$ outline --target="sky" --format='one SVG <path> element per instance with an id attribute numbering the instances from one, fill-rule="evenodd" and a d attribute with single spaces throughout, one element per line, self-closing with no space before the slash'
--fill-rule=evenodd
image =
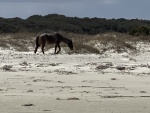
<path id="1" fill-rule="evenodd" d="M 150 20 L 150 12 L 149 14 L 150 8 L 150 0 L 0 0 L 0 17 L 9 18 L 19 17 L 20 18 L 25 19 L 33 15 L 42 15 L 42 16 L 50 14 L 59 14 L 64 15 L 70 17 L 78 17 L 82 18 L 86 17 L 93 18 L 95 17 L 100 18 L 105 18 L 110 19 L 114 18 L 116 19 L 120 18 L 131 19 L 139 19 Z"/>

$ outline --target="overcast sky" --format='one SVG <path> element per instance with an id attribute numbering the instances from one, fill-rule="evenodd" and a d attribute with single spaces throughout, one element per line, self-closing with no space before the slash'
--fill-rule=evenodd
<path id="1" fill-rule="evenodd" d="M 138 18 L 139 19 L 145 19 L 150 20 L 150 0 L 0 0 L 0 17 L 10 18 L 15 17 L 19 17 L 24 19 L 30 17 L 28 16 L 36 15 L 40 15 L 55 14 L 55 13 L 64 15 L 72 17 L 87 17 L 94 18 L 92 17 L 105 18 L 111 19 L 114 18 L 119 18 L 134 19 Z"/>

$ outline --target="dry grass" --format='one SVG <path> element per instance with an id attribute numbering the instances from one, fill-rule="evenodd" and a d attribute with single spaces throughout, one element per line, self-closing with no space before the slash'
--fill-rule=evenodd
<path id="1" fill-rule="evenodd" d="M 12 48 L 16 50 L 17 51 L 30 51 L 29 47 L 33 47 L 34 43 L 34 35 L 36 34 L 30 33 L 16 33 L 14 34 L 1 34 L 0 37 L 0 47 L 4 48 L 8 48 L 8 49 Z"/>
<path id="2" fill-rule="evenodd" d="M 4 71 L 12 71 L 12 67 L 14 66 L 11 65 L 4 65 L 1 69 Z"/>
<path id="3" fill-rule="evenodd" d="M 107 51 L 114 50 L 114 51 L 119 53 L 124 52 L 132 51 L 136 51 L 136 47 L 132 45 L 136 42 L 134 38 L 134 41 L 133 38 L 130 36 L 126 34 L 114 33 L 109 33 L 94 35 L 78 35 L 70 33 L 65 34 L 65 33 L 63 34 L 67 36 L 65 37 L 71 37 L 72 41 L 73 39 L 75 50 L 74 52 L 77 53 L 91 53 L 102 54 Z M 139 40 L 140 39 L 136 40 L 139 41 Z"/>
<path id="4" fill-rule="evenodd" d="M 150 41 L 150 37 L 146 37 L 142 36 L 138 37 L 133 37 L 127 34 L 113 33 L 109 33 L 94 35 L 84 35 L 71 33 L 61 32 L 60 33 L 68 38 L 72 39 L 74 46 L 74 51 L 71 53 L 77 53 L 81 54 L 88 53 L 103 54 L 104 52 L 114 50 L 112 51 L 120 53 L 123 52 L 136 51 L 136 43 L 140 41 Z M 36 33 L 30 33 L 26 32 L 28 33 L 24 33 L 6 34 L 1 34 L 0 37 L 0 47 L 3 48 L 8 48 L 8 49 L 12 48 L 18 51 L 31 51 L 31 48 L 34 49 L 35 43 L 35 37 L 41 33 L 34 34 Z M 54 47 L 53 43 L 52 45 L 46 45 L 45 51 L 46 50 L 47 50 Z M 67 46 L 67 45 L 62 43 L 60 47 L 64 47 L 64 51 Z"/>

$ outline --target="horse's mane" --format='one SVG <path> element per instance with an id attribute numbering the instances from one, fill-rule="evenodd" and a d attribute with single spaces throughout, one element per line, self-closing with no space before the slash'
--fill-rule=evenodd
<path id="1" fill-rule="evenodd" d="M 65 43 L 70 43 L 72 41 L 59 33 L 57 32 L 54 34 L 58 37 L 60 37 L 64 40 L 61 40 Z"/>

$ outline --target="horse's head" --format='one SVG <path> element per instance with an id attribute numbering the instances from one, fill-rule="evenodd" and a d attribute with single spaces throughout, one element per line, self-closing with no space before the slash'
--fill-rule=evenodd
<path id="1" fill-rule="evenodd" d="M 68 47 L 72 50 L 73 50 L 73 43 L 70 39 L 68 43 Z"/>

